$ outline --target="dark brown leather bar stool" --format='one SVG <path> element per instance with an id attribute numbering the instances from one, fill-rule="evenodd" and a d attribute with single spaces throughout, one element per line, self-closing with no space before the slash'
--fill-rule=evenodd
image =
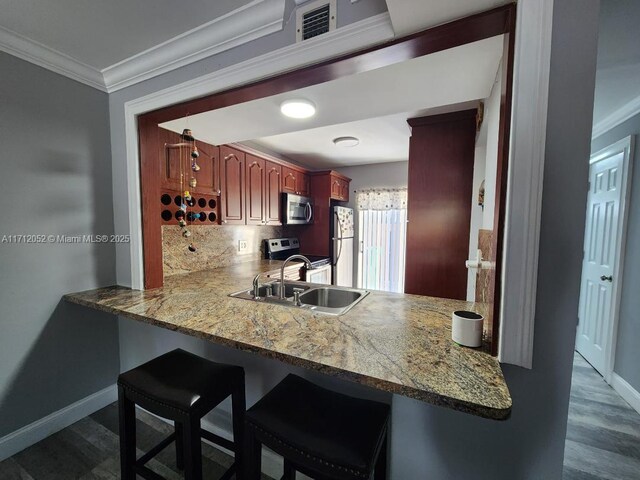
<path id="1" fill-rule="evenodd" d="M 247 480 L 256 480 L 260 479 L 261 449 L 263 444 L 285 458 L 285 469 L 282 480 L 294 480 L 296 470 L 317 480 L 386 480 L 387 432 L 390 413 L 389 405 L 355 398 L 320 387 L 300 377 L 290 374 L 251 408 L 246 413 L 246 439 L 245 464 Z"/>
<path id="2" fill-rule="evenodd" d="M 120 430 L 121 476 L 122 480 L 136 480 L 136 474 L 146 479 L 157 480 L 162 478 L 144 465 L 175 440 L 178 467 L 184 470 L 185 480 L 202 480 L 201 437 L 235 452 L 235 462 L 220 479 L 228 480 L 237 471 L 242 471 L 243 438 L 245 405 L 244 368 L 212 362 L 180 349 L 176 349 L 120 375 L 118 379 Z M 136 460 L 135 404 L 152 413 L 175 422 L 175 432 Z M 233 430 L 234 442 L 201 429 L 200 419 L 230 395 L 232 396 Z"/>

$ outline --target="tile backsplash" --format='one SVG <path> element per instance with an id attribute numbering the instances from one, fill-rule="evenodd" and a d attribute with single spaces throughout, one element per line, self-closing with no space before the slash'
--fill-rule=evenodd
<path id="1" fill-rule="evenodd" d="M 182 237 L 180 227 L 172 225 L 162 225 L 163 272 L 165 277 L 172 275 L 216 268 L 263 258 L 263 239 L 287 236 L 285 227 L 280 226 L 213 225 L 201 226 L 193 225 L 188 228 L 192 234 L 188 239 Z M 248 248 L 246 252 L 238 253 L 238 245 L 240 240 L 247 240 Z M 197 252 L 190 252 L 187 247 L 192 241 L 197 247 Z"/>

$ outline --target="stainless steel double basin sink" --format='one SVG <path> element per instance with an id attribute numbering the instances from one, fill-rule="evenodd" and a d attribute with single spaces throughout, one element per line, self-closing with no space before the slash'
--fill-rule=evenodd
<path id="1" fill-rule="evenodd" d="M 231 297 L 259 302 L 278 304 L 295 308 L 305 309 L 315 312 L 333 315 L 341 315 L 346 313 L 368 295 L 369 291 L 357 289 L 292 281 L 286 281 L 282 284 L 278 279 L 276 281 L 260 285 L 257 298 L 252 288 L 233 293 L 229 295 Z M 280 290 L 284 287 L 284 299 L 280 299 Z M 298 303 L 294 300 L 298 292 Z"/>

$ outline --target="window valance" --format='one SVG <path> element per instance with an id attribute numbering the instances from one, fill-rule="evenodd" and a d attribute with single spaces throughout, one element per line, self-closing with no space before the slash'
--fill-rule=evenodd
<path id="1" fill-rule="evenodd" d="M 407 188 L 396 188 L 392 189 L 380 188 L 374 189 L 356 190 L 356 207 L 360 210 L 401 210 L 407 208 Z"/>

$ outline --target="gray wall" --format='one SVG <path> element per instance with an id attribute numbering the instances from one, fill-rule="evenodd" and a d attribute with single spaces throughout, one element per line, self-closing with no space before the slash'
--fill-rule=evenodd
<path id="1" fill-rule="evenodd" d="M 640 281 L 640 271 L 638 267 L 640 263 L 640 145 L 637 140 L 640 133 L 640 113 L 625 122 L 595 139 L 592 143 L 592 152 L 594 153 L 630 135 L 636 135 L 636 141 L 632 164 L 631 199 L 628 208 L 628 225 L 625 258 L 623 269 L 622 288 L 621 300 L 614 371 L 630 384 L 636 391 L 640 391 L 640 349 L 638 349 L 638 339 L 640 339 L 640 297 L 637 292 Z"/>
<path id="2" fill-rule="evenodd" d="M 561 479 L 579 292 L 586 190 L 593 98 L 598 10 L 598 0 L 566 0 L 554 2 L 554 15 L 545 167 L 536 312 L 533 369 L 529 371 L 506 364 L 503 368 L 513 399 L 513 412 L 509 421 L 498 423 L 474 418 L 424 405 L 404 397 L 393 397 L 393 479 Z"/>
<path id="3" fill-rule="evenodd" d="M 119 364 L 117 323 L 112 317 L 61 302 L 61 296 L 66 293 L 115 283 L 115 249 L 113 245 L 77 244 L 11 244 L 2 242 L 0 246 L 0 306 L 0 437 L 58 410 L 115 382 Z M 24 234 L 67 235 L 113 233 L 112 193 L 107 95 L 96 90 L 0 52 L 0 152 L 1 163 L 0 188 L 6 205 L 0 211 L 0 236 Z"/>
<path id="4" fill-rule="evenodd" d="M 392 396 L 393 419 L 391 435 L 391 476 L 392 480 L 451 479 L 489 479 L 496 480 L 557 479 L 561 477 L 578 303 L 586 189 L 593 97 L 598 9 L 599 0 L 565 0 L 555 1 L 541 235 L 533 371 L 507 365 L 503 367 L 514 401 L 513 416 L 506 422 L 495 422 L 432 406 L 400 396 Z M 123 319 L 121 323 L 121 358 L 124 369 L 178 345 L 222 361 L 235 361 L 246 366 L 248 375 L 248 403 L 252 404 L 267 389 L 294 368 L 272 361 L 214 346 L 170 332 L 142 325 Z M 122 126 L 122 102 L 150 91 L 150 85 L 142 85 L 111 96 L 115 189 L 124 190 L 124 130 Z M 235 51 L 219 56 L 222 65 L 281 46 L 286 40 L 274 36 L 272 40 L 244 52 Z M 316 380 L 366 396 L 376 396 L 380 393 L 306 372 Z M 162 78 L 152 83 L 158 87 L 168 85 L 171 79 Z M 116 226 L 127 231 L 126 222 Z"/>

